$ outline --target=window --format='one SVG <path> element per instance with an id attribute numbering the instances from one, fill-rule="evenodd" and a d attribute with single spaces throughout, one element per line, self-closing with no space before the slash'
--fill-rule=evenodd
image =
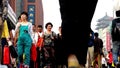
<path id="1" fill-rule="evenodd" d="M 28 0 L 28 2 L 35 2 L 35 0 Z"/>

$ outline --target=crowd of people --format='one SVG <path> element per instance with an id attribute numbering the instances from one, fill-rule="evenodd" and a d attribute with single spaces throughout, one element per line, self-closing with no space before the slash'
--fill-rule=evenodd
<path id="1" fill-rule="evenodd" d="M 46 60 L 52 60 L 53 62 L 54 60 L 52 56 L 54 55 L 53 53 L 55 52 L 55 56 L 55 57 L 57 61 L 56 61 L 58 65 L 61 64 L 62 64 L 64 68 L 64 65 L 68 66 L 67 65 L 68 61 L 68 56 L 71 54 L 75 55 L 77 59 L 79 64 L 81 64 L 81 66 L 85 66 L 86 60 L 87 51 L 88 47 L 88 38 L 90 30 L 90 23 L 92 19 L 97 2 L 97 0 L 93 0 L 89 1 L 84 0 L 81 2 L 79 2 L 79 0 L 74 1 L 72 0 L 59 0 L 60 10 L 62 22 L 61 26 L 62 28 L 62 35 L 60 33 L 60 36 L 62 36 L 62 40 L 62 46 L 59 44 L 61 46 L 56 46 L 58 44 L 56 43 L 55 43 L 55 51 L 54 49 L 53 51 L 54 47 L 53 46 L 49 47 L 47 46 L 48 44 L 50 41 L 50 39 L 46 38 L 47 40 L 45 41 L 45 37 L 43 37 L 43 41 L 46 42 L 47 44 L 47 45 L 44 42 L 43 45 L 44 45 L 43 48 L 36 47 L 38 48 L 37 50 L 45 51 L 46 52 L 42 52 L 45 53 L 43 61 L 45 61 L 42 63 L 48 63 L 43 65 L 45 66 L 45 65 L 49 66 L 53 64 L 48 64 L 51 62 L 46 62 Z M 20 24 L 17 24 L 19 29 L 14 31 L 18 33 L 15 33 L 16 41 L 14 41 L 13 45 L 16 45 L 18 55 L 15 56 L 15 57 L 19 64 L 18 66 L 23 67 L 23 66 L 29 68 L 27 67 L 32 67 L 29 65 L 32 65 L 30 59 L 31 61 L 31 59 L 35 61 L 37 59 L 30 56 L 33 54 L 36 54 L 36 51 L 29 53 L 31 51 L 26 51 L 31 49 L 28 49 L 31 47 L 32 50 L 35 49 L 33 45 L 35 45 L 34 37 L 33 37 L 32 33 L 33 33 L 31 28 L 32 26 L 32 24 L 31 23 L 27 21 L 28 16 L 27 16 L 25 12 L 25 15 L 20 15 L 21 19 L 20 22 L 21 20 Z M 2 49 L 5 47 L 3 46 L 8 44 L 4 43 L 10 40 L 6 37 L 2 38 L 2 42 L 4 42 L 2 45 L 3 48 Z M 45 31 L 47 37 L 51 32 L 52 31 Z M 26 38 L 30 38 L 27 41 L 31 43 L 27 43 L 26 40 Z M 52 42 L 55 38 L 51 37 Z M 34 63 L 35 66 L 40 64 L 38 64 Z M 50 57 L 49 59 L 48 58 L 51 54 L 51 59 Z M 84 4 L 87 4 L 87 6 L 84 6 Z M 74 30 L 77 30 L 77 32 L 74 32 Z M 23 22 L 23 16 L 24 18 L 25 16 L 24 20 Z M 78 25 L 81 23 L 82 23 L 82 25 Z M 83 29 L 83 27 L 84 25 L 85 29 Z M 18 38 L 17 36 L 16 34 L 18 34 Z M 17 49 L 21 49 L 22 50 L 19 50 Z M 47 50 L 48 50 L 50 51 L 47 52 Z M 51 43 L 50 43 L 51 45 L 53 44 Z M 24 45 L 23 46 L 23 47 L 20 46 Z M 9 48 L 7 47 L 6 47 L 7 49 Z M 56 48 L 56 47 L 60 47 L 58 48 Z M 48 49 L 45 49 L 46 47 Z M 58 50 L 56 50 L 56 49 L 60 49 Z M 50 53 L 50 55 L 47 54 Z M 82 12 L 81 10 L 82 7 Z M 44 36 L 44 31 L 43 34 Z M 61 39 L 60 37 L 59 40 Z M 61 43 L 61 42 L 57 42 L 60 43 Z M 29 47 L 27 46 L 30 45 Z M 3 52 L 2 54 L 4 55 Z M 79 26 L 79 30 L 78 28 Z M 24 38 L 23 36 L 24 34 Z M 77 41 L 76 39 L 77 37 Z M 26 55 L 27 53 L 27 57 Z M 57 53 L 57 57 L 56 55 Z M 87 8 L 89 9 L 86 9 Z M 21 42 L 23 43 L 20 43 Z M 45 48 L 44 47 L 45 45 Z M 59 55 L 61 56 L 58 56 Z M 4 60 L 3 61 L 4 63 Z"/>
<path id="2" fill-rule="evenodd" d="M 110 33 L 111 39 L 113 45 L 109 45 L 113 47 L 107 52 L 107 56 L 104 52 L 103 49 L 103 42 L 98 36 L 100 35 L 97 33 L 92 32 L 91 31 L 89 40 L 88 45 L 88 50 L 86 67 L 88 67 L 88 68 L 92 66 L 92 67 L 97 68 L 95 67 L 100 68 L 120 68 L 120 61 L 119 56 L 120 58 L 119 54 L 120 56 L 120 48 L 119 50 L 120 46 L 120 37 L 119 39 L 120 35 L 120 17 L 119 19 L 120 15 L 120 10 L 116 11 L 115 10 L 116 18 L 113 19 L 112 22 Z"/>
<path id="3" fill-rule="evenodd" d="M 87 57 L 86 64 L 86 68 L 114 68 L 115 67 L 113 59 L 113 57 L 112 48 L 111 50 L 107 52 L 107 56 L 104 52 L 103 47 L 103 43 L 102 39 L 99 38 L 99 34 L 97 33 L 95 33 L 92 31 L 91 30 L 89 39 L 88 44 L 88 48 Z"/>
<path id="4" fill-rule="evenodd" d="M 41 25 L 36 26 L 36 25 L 29 22 L 28 21 L 28 16 L 27 12 L 22 12 L 20 16 L 18 18 L 18 24 L 17 22 L 16 27 L 14 33 L 11 29 L 10 34 L 10 38 L 4 39 L 6 38 L 2 38 L 2 42 L 5 44 L 1 44 L 4 46 L 2 48 L 4 49 L 5 46 L 4 45 L 9 45 L 9 48 L 11 48 L 11 45 L 13 49 L 10 49 L 10 53 L 11 52 L 9 56 L 10 56 L 10 60 L 11 62 L 7 64 L 9 67 L 9 64 L 13 64 L 14 65 L 10 67 L 27 68 L 45 68 L 43 67 L 52 68 L 65 68 L 65 66 L 66 65 L 62 64 L 62 60 L 60 60 L 60 58 L 65 59 L 62 57 L 62 53 L 60 49 L 64 49 L 60 46 L 62 46 L 62 39 L 61 26 L 58 28 L 59 32 L 57 35 L 54 31 L 52 31 L 53 24 L 50 22 L 48 22 L 45 26 L 46 30 L 44 32 L 43 30 L 43 26 Z M 90 33 L 88 44 L 88 51 L 86 65 L 87 68 L 92 67 L 94 67 L 98 65 L 100 68 L 101 64 L 101 61 L 100 57 L 102 56 L 102 50 L 103 44 L 102 40 L 98 37 L 99 35 L 98 33 L 94 33 L 92 30 Z M 4 62 L 6 61 L 2 60 L 2 64 L 6 64 Z M 90 60 L 89 61 L 88 56 L 90 56 Z M 13 52 L 13 50 L 15 47 L 16 49 Z M 3 59 L 4 57 L 4 52 L 3 54 Z M 97 59 L 98 58 L 100 59 Z"/>
<path id="5" fill-rule="evenodd" d="M 61 49 L 65 49 L 61 46 L 63 46 L 63 42 L 62 31 L 61 32 L 62 28 L 61 25 L 58 29 L 59 33 L 57 35 L 53 30 L 52 32 L 53 24 L 50 22 L 48 22 L 45 26 L 46 30 L 44 32 L 43 30 L 43 26 L 41 25 L 36 25 L 29 22 L 28 21 L 28 13 L 26 12 L 22 12 L 18 19 L 18 21 L 16 25 L 15 30 L 10 30 L 10 37 L 1 39 L 2 45 L 2 59 L 1 63 L 4 64 L 8 65 L 9 67 L 22 68 L 45 68 L 43 67 L 50 68 L 64 68 L 67 66 L 61 63 L 63 62 L 60 58 L 64 59 L 63 53 Z M 118 38 L 119 36 L 119 27 L 115 27 L 120 25 L 115 23 L 119 23 L 119 18 L 117 18 L 112 21 L 111 38 L 112 36 L 113 47 L 109 52 L 108 50 L 108 55 L 106 56 L 103 51 L 103 43 L 102 39 L 99 38 L 99 33 L 91 31 L 90 32 L 89 39 L 86 44 L 88 45 L 87 48 L 86 67 L 87 68 L 91 67 L 94 68 L 110 68 L 115 67 L 119 68 L 120 64 L 118 59 L 119 55 L 118 56 L 119 50 L 119 43 L 120 39 Z M 116 11 L 116 16 L 120 17 L 120 11 Z M 8 51 L 7 48 L 8 47 L 9 49 Z M 8 52 L 9 51 L 10 51 L 9 55 Z M 6 57 L 8 58 L 5 58 Z"/>
<path id="6" fill-rule="evenodd" d="M 44 32 L 43 30 L 43 26 L 41 25 L 37 25 L 36 27 L 36 25 L 29 22 L 28 22 L 27 18 L 28 20 L 28 13 L 26 12 L 22 12 L 20 16 L 18 18 L 18 22 L 17 22 L 15 30 L 13 32 L 13 28 L 11 31 L 10 29 L 10 37 L 6 39 L 7 38 L 3 39 L 2 38 L 2 43 L 5 43 L 1 45 L 4 47 L 2 47 L 3 51 L 1 52 L 4 52 L 2 56 L 3 59 L 5 55 L 4 49 L 6 44 L 10 49 L 10 45 L 14 49 L 10 50 L 9 58 L 5 58 L 8 59 L 9 59 L 10 62 L 8 63 L 4 63 L 5 61 L 6 60 L 1 60 L 2 64 L 3 64 L 9 65 L 7 66 L 14 68 L 12 67 L 23 68 L 45 68 L 43 67 L 52 68 L 56 68 L 56 66 L 59 66 L 59 62 L 62 62 L 59 60 L 60 56 L 57 56 L 57 52 L 60 53 L 58 48 L 61 44 L 62 35 L 61 30 L 61 25 L 58 29 L 59 33 L 58 34 L 53 31 L 52 30 L 53 24 L 50 22 L 48 22 L 45 26 L 46 30 Z M 57 45 L 59 46 L 56 46 Z"/>

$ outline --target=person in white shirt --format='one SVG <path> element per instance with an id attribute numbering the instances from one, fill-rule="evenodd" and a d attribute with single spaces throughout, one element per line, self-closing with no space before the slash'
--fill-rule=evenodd
<path id="1" fill-rule="evenodd" d="M 37 52 L 37 62 L 36 60 L 37 64 L 37 67 L 40 68 L 42 67 L 43 68 L 42 66 L 44 65 L 41 65 L 42 60 L 41 56 L 43 52 L 42 53 L 43 41 L 43 29 L 42 25 L 38 25 L 37 28 L 37 30 L 35 34 L 35 38 L 33 39 L 35 39 L 35 43 Z"/>
<path id="2" fill-rule="evenodd" d="M 33 31 L 33 35 L 32 33 L 34 43 L 36 43 L 35 34 L 36 36 L 36 25 L 34 24 L 32 24 Z"/>
<path id="3" fill-rule="evenodd" d="M 39 46 L 41 45 L 37 45 L 38 39 L 39 37 L 43 38 L 44 34 L 43 33 L 43 29 L 42 25 L 38 25 L 37 28 L 37 30 L 35 34 L 35 41 L 36 47 Z"/>
<path id="4" fill-rule="evenodd" d="M 104 54 L 102 54 L 101 57 L 102 68 L 106 68 L 107 66 L 107 62 L 105 58 Z"/>

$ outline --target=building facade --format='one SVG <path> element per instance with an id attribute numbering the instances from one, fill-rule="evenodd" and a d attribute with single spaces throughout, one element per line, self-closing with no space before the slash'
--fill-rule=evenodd
<path id="1" fill-rule="evenodd" d="M 28 12 L 29 16 L 28 21 L 32 23 L 32 24 L 39 25 L 43 25 L 43 14 L 42 1 L 40 0 L 9 0 L 9 2 L 11 6 L 16 14 L 16 15 L 18 18 L 20 14 L 23 10 L 24 11 Z"/>
<path id="2" fill-rule="evenodd" d="M 97 23 L 97 28 L 96 29 L 98 30 L 99 36 L 102 40 L 103 42 L 103 47 L 106 51 L 110 51 L 111 47 L 112 49 L 112 44 L 111 39 L 112 41 L 111 36 L 110 30 L 111 26 L 111 25 L 113 18 L 114 17 L 111 17 L 106 14 L 106 15 L 98 20 L 99 23 Z"/>
<path id="3" fill-rule="evenodd" d="M 40 0 L 23 0 L 23 4 L 24 2 L 23 6 L 24 6 L 23 10 L 27 11 L 29 15 L 28 21 L 29 20 L 31 22 L 33 23 L 31 24 L 42 25 L 43 25 L 43 14 L 42 1 Z"/>

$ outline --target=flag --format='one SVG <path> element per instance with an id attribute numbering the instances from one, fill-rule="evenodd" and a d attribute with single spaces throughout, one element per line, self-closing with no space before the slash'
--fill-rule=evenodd
<path id="1" fill-rule="evenodd" d="M 9 32 L 8 25 L 7 24 L 7 20 L 5 20 L 3 24 L 2 36 L 0 37 L 5 38 L 9 38 L 10 37 Z"/>

